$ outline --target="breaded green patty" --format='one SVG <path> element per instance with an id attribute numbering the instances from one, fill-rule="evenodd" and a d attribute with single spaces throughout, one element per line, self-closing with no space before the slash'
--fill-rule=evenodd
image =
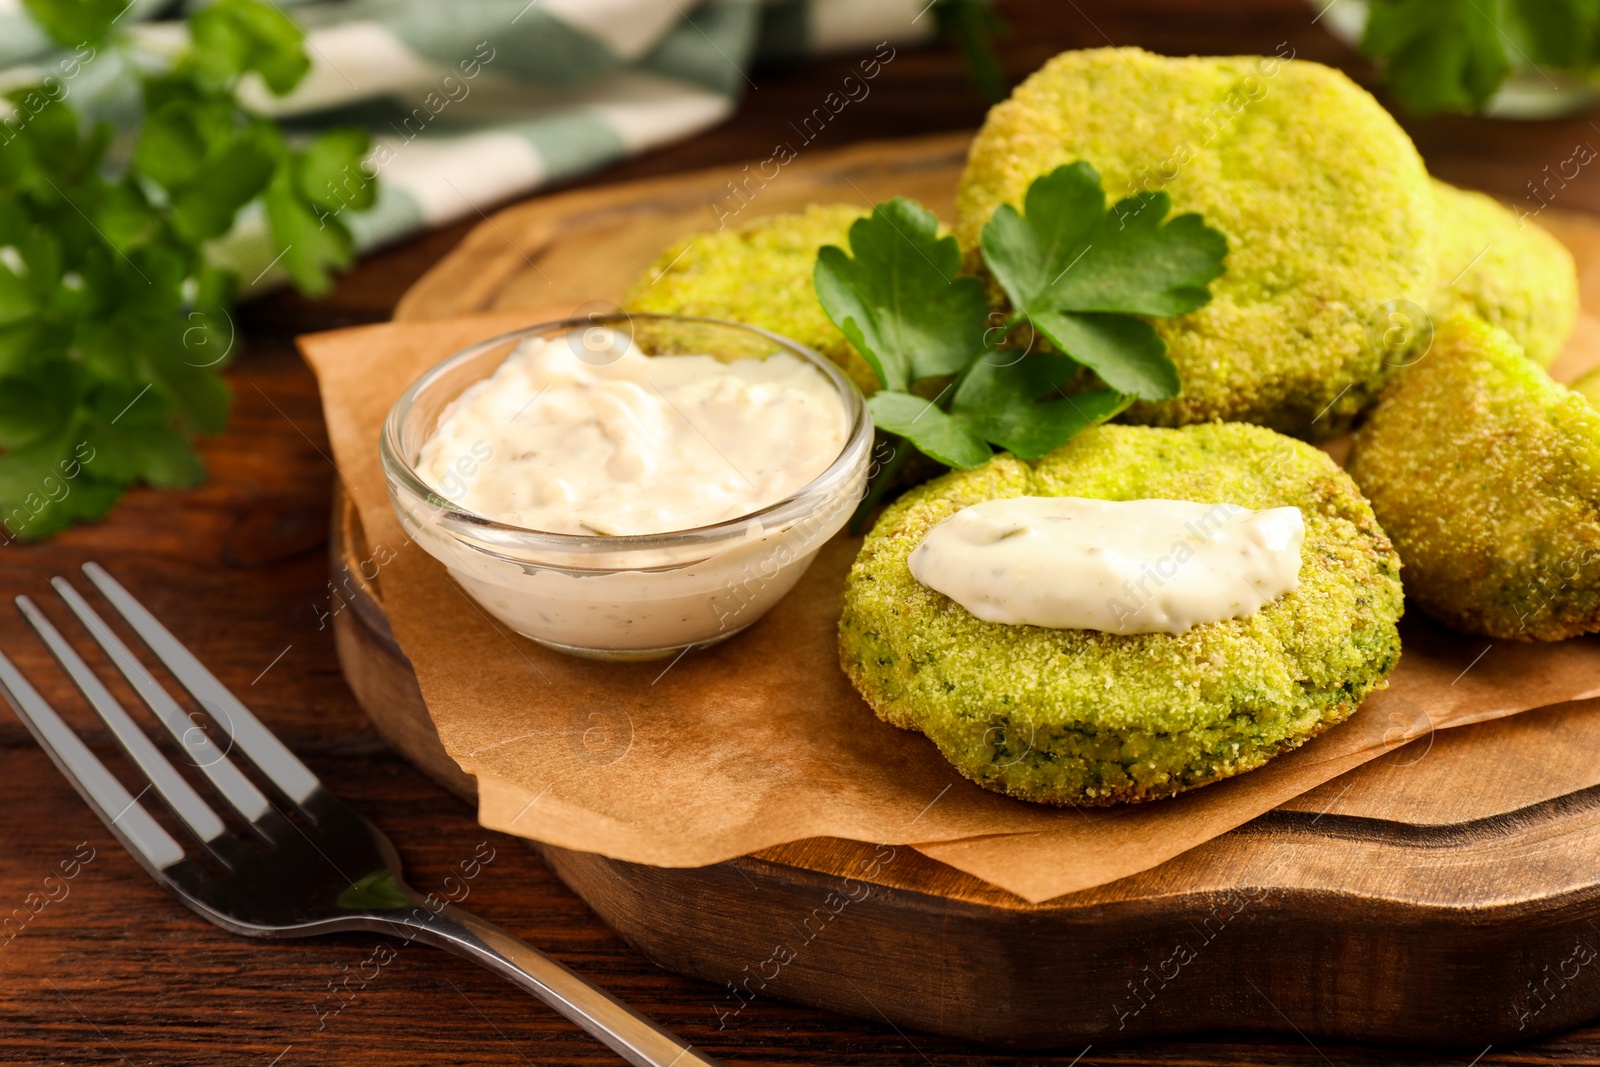
<path id="1" fill-rule="evenodd" d="M 1571 253 L 1555 237 L 1532 221 L 1519 219 L 1515 213 L 1487 195 L 1463 190 L 1434 179 L 1437 208 L 1439 251 L 1436 293 L 1428 309 L 1439 320 L 1458 312 L 1469 312 L 1507 331 L 1530 359 L 1542 367 L 1550 365 L 1573 329 L 1579 308 L 1576 268 Z"/>
<path id="2" fill-rule="evenodd" d="M 1424 612 L 1461 631 L 1512 640 L 1556 640 L 1600 629 L 1600 416 L 1582 396 L 1558 384 L 1526 358 L 1508 334 L 1471 316 L 1459 315 L 1437 326 L 1432 347 L 1417 363 L 1403 370 L 1386 390 L 1357 437 L 1349 468 L 1406 562 L 1406 593 Z"/>
<path id="3" fill-rule="evenodd" d="M 1007 454 L 975 469 L 950 473 L 908 493 L 886 511 L 866 540 L 849 576 L 839 637 L 842 667 L 881 719 L 925 733 L 960 771 L 986 788 L 1045 803 L 1098 805 L 1158 798 L 1252 769 L 1348 717 L 1367 693 L 1381 686 L 1401 654 L 1396 624 L 1403 610 L 1398 557 L 1354 484 L 1323 451 L 1265 429 L 1241 424 L 1205 424 L 1179 430 L 1120 426 L 1095 427 L 1032 465 Z M 1126 634 L 982 622 L 950 598 L 921 585 L 908 570 L 908 555 L 932 527 L 966 505 L 1019 495 L 1065 495 L 1116 500 L 1160 498 L 1229 503 L 1255 509 L 1292 505 L 1301 508 L 1306 530 L 1298 588 L 1248 617 L 1199 625 L 1182 634 Z"/>
<path id="4" fill-rule="evenodd" d="M 636 282 L 623 303 L 629 311 L 713 317 L 749 324 L 789 337 L 825 355 L 839 365 L 866 394 L 878 386 L 872 370 L 829 319 L 817 299 L 812 278 L 818 249 L 828 243 L 847 248 L 850 225 L 866 213 L 858 206 L 810 205 L 804 212 L 763 217 L 742 225 L 688 237 L 666 249 Z"/>
<path id="5" fill-rule="evenodd" d="M 1171 401 L 1137 403 L 1126 420 L 1168 426 L 1222 419 L 1256 422 L 1298 437 L 1321 439 L 1343 429 L 1378 389 L 1387 369 L 1379 320 L 1388 301 L 1407 300 L 1424 307 L 1432 290 L 1436 263 L 1432 188 L 1412 141 L 1372 97 L 1337 71 L 1312 63 L 1263 57 L 1165 58 L 1134 49 L 1104 49 L 1061 53 L 992 110 L 973 143 L 959 190 L 957 236 L 967 250 L 977 246 L 983 225 L 1002 202 L 1019 206 L 1031 181 L 1065 163 L 1084 158 L 1099 170 L 1111 201 L 1144 191 L 1169 193 L 1174 212 L 1196 211 L 1228 237 L 1227 272 L 1210 286 L 1215 299 L 1194 314 L 1155 321 L 1181 374 L 1182 394 Z"/>

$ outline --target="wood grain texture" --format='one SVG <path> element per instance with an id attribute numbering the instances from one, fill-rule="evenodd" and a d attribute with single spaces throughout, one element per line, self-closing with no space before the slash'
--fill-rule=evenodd
<path id="1" fill-rule="evenodd" d="M 471 809 L 413 769 L 384 743 L 350 696 L 320 613 L 329 609 L 327 538 L 332 477 L 313 379 L 291 349 L 292 334 L 388 318 L 403 290 L 472 228 L 463 222 L 368 259 L 319 303 L 282 295 L 253 305 L 239 323 L 250 344 L 229 374 L 237 400 L 231 429 L 204 445 L 212 480 L 191 493 L 134 492 L 106 521 L 38 546 L 0 547 L 3 593 L 40 595 L 49 576 L 97 558 L 119 575 L 334 788 L 393 837 L 417 885 L 433 889 L 487 836 L 499 854 L 474 884 L 467 902 L 731 1064 L 945 1067 L 1110 1065 L 1470 1065 L 1484 1046 L 1429 1053 L 1288 1037 L 1226 1036 L 1108 1045 L 1029 1057 L 889 1026 L 867 1008 L 867 1020 L 758 996 L 721 1028 L 715 1010 L 727 991 L 658 969 L 613 933 L 526 847 L 476 827 Z M 270 1064 L 602 1065 L 616 1062 L 576 1030 L 487 972 L 439 953 L 408 949 L 340 1013 L 318 1023 L 331 983 L 358 969 L 373 947 L 360 937 L 265 944 L 227 936 L 170 900 L 119 851 L 15 720 L 0 711 L 0 916 L 10 915 L 82 841 L 98 850 L 65 897 L 32 916 L 20 935 L 0 943 L 0 1064 L 144 1064 L 266 1067 Z M 1015 29 L 1003 48 L 1007 70 L 1019 77 L 1062 48 L 1134 43 L 1169 53 L 1273 51 L 1285 39 L 1303 56 L 1347 66 L 1365 79 L 1357 59 L 1310 22 L 1315 12 L 1296 0 L 1074 0 L 999 0 Z M 759 85 L 733 120 L 707 134 L 594 175 L 591 186 L 725 164 L 731 177 L 849 72 L 853 58 L 752 75 Z M 1451 180 L 1513 197 L 1581 140 L 1600 141 L 1584 119 L 1512 126 L 1446 118 L 1410 126 L 1434 171 Z M 903 53 L 879 78 L 868 101 L 846 110 L 825 134 L 830 148 L 865 139 L 971 129 L 983 116 L 951 49 Z M 0 643 L 105 755 L 111 747 L 17 617 L 0 611 Z M 1532 1043 L 1486 1050 L 1479 1065 L 1600 1064 L 1600 1027 L 1589 1026 Z M 1600 211 L 1600 183 L 1588 169 L 1562 192 L 1558 205 Z"/>

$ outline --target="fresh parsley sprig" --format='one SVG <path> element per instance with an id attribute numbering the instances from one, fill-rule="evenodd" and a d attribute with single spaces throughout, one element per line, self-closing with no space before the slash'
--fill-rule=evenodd
<path id="1" fill-rule="evenodd" d="M 300 29 L 274 5 L 257 0 L 219 0 L 189 16 L 190 43 L 158 71 L 137 77 L 145 114 L 132 145 L 113 155 L 110 126 L 84 127 L 69 94 L 25 86 L 4 94 L 16 107 L 0 129 L 0 543 L 41 537 L 104 512 L 135 481 L 168 488 L 195 485 L 204 475 L 190 439 L 224 428 L 230 398 L 219 371 L 233 348 L 234 277 L 206 262 L 205 245 L 229 231 L 242 207 L 259 200 L 283 264 L 299 289 L 316 294 L 352 259 L 352 238 L 336 213 L 371 206 L 372 180 L 351 181 L 369 147 L 363 131 L 333 130 L 302 145 L 291 145 L 275 123 L 240 106 L 234 93 L 241 79 L 257 75 L 272 93 L 288 93 L 309 68 Z M 115 51 L 127 70 L 150 69 L 116 25 L 127 0 L 25 0 L 29 13 L 57 42 L 92 58 Z"/>
<path id="2" fill-rule="evenodd" d="M 830 318 L 872 367 L 882 388 L 867 401 L 876 424 L 944 465 L 969 469 L 990 459 L 995 445 L 1027 459 L 1044 455 L 1090 425 L 1106 421 L 1137 399 L 1161 400 L 1179 394 L 1179 375 L 1149 318 L 1186 314 L 1210 301 L 1209 283 L 1222 274 L 1227 240 L 1192 212 L 1169 218 L 1170 198 L 1162 192 L 1133 195 L 1108 208 L 1098 172 L 1081 160 L 1040 177 L 1026 191 L 1022 212 L 1003 204 L 984 227 L 980 244 L 984 264 L 1010 303 L 998 314 L 991 310 L 983 280 L 961 272 L 962 256 L 954 237 L 940 235 L 937 218 L 919 204 L 902 198 L 882 203 L 849 230 L 850 253 L 834 245 L 820 249 L 814 272 L 815 291 Z M 1094 372 L 1100 387 L 1066 391 L 1085 369 Z M 1048 340 L 1049 349 L 1032 343 L 1035 336 Z"/>

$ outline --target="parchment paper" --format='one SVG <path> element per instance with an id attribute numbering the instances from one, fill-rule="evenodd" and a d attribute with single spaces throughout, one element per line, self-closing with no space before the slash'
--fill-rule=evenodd
<path id="1" fill-rule="evenodd" d="M 319 378 L 334 460 L 363 521 L 383 602 L 395 636 L 410 660 L 446 751 L 479 782 L 482 825 L 564 847 L 662 866 L 702 866 L 792 840 L 826 836 L 908 845 L 1034 902 L 1144 871 L 1430 732 L 1600 695 L 1600 639 L 1585 638 L 1543 646 L 1453 635 L 1413 614 L 1402 625 L 1403 655 L 1388 689 L 1369 698 L 1351 720 L 1260 770 L 1164 801 L 1109 809 L 1054 809 L 1001 797 L 959 777 L 924 737 L 885 725 L 865 706 L 839 668 L 834 643 L 843 579 L 860 541 L 842 536 L 829 543 L 796 588 L 762 621 L 727 643 L 668 663 L 605 665 L 551 652 L 508 632 L 474 605 L 431 557 L 406 540 L 390 508 L 378 458 L 378 429 L 394 398 L 421 372 L 465 345 L 514 328 L 562 316 L 567 308 L 352 328 L 301 338 L 301 347 Z M 1408 773 L 1433 774 L 1425 759 Z"/>

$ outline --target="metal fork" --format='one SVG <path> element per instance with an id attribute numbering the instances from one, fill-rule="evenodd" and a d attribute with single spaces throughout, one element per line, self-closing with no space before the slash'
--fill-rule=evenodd
<path id="1" fill-rule="evenodd" d="M 146 736 L 93 671 L 26 595 L 15 604 L 149 782 L 135 797 L 114 777 L 2 653 L 0 657 L 0 692 L 106 827 L 153 877 L 199 915 L 235 934 L 270 939 L 370 930 L 430 944 L 475 961 L 534 994 L 637 1067 L 716 1067 L 716 1063 L 531 946 L 497 926 L 437 898 L 429 899 L 404 883 L 396 850 L 382 833 L 328 792 L 314 774 L 102 567 L 88 562 L 85 575 L 214 721 L 226 743 L 217 746 L 203 717 L 190 717 L 69 582 L 56 576 L 54 589 L 226 803 L 220 815 Z M 193 838 L 181 843 L 141 806 L 141 798 L 153 789 Z M 281 795 L 277 799 L 260 790 L 230 757 L 240 752 Z"/>

